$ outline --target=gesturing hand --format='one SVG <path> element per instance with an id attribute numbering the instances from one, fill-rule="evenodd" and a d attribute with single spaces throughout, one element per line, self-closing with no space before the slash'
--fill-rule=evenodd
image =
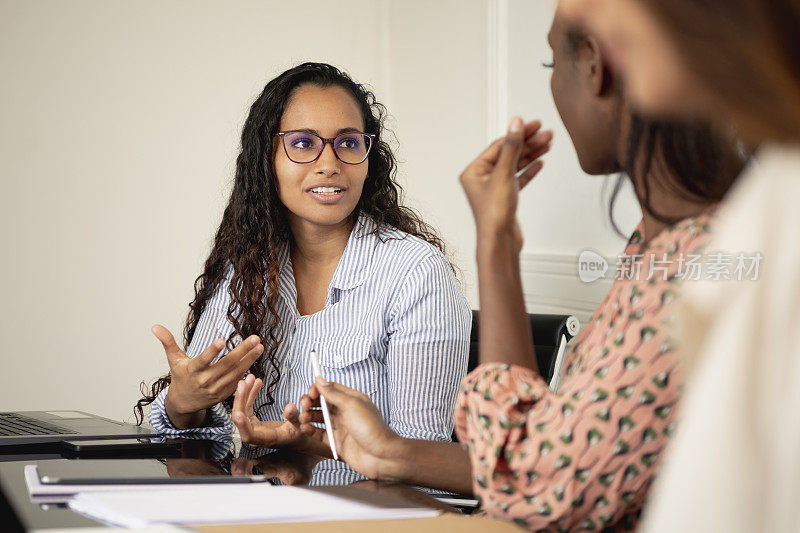
<path id="1" fill-rule="evenodd" d="M 231 475 L 238 476 L 253 475 L 255 466 L 259 467 L 262 474 L 268 478 L 276 477 L 286 485 L 308 485 L 311 479 L 314 466 L 326 458 L 294 450 L 285 449 L 273 452 L 255 459 L 234 459 L 231 466 Z"/>
<path id="2" fill-rule="evenodd" d="M 285 406 L 284 411 L 285 421 L 259 421 L 255 415 L 253 408 L 259 392 L 263 384 L 262 380 L 257 378 L 251 374 L 238 382 L 231 415 L 233 423 L 237 426 L 242 442 L 255 446 L 277 448 L 292 447 L 316 453 L 330 454 L 317 432 L 315 439 L 301 431 L 299 417 L 300 413 L 295 405 L 290 403 Z"/>
<path id="3" fill-rule="evenodd" d="M 322 412 L 318 409 L 320 405 L 320 390 L 325 398 L 330 411 L 335 440 L 338 453 L 351 467 L 361 474 L 371 478 L 380 478 L 385 464 L 396 457 L 396 447 L 402 439 L 386 424 L 377 408 L 368 397 L 360 392 L 336 383 L 327 383 L 318 378 L 316 383 L 311 386 L 308 394 L 301 397 L 302 412 L 300 416 L 301 428 L 307 434 L 321 438 L 327 443 L 326 432 L 311 423 L 323 423 Z"/>
<path id="4" fill-rule="evenodd" d="M 170 366 L 171 381 L 165 402 L 170 419 L 174 416 L 183 417 L 191 415 L 210 407 L 229 397 L 236 388 L 236 384 L 262 353 L 264 349 L 258 336 L 250 336 L 217 362 L 212 363 L 224 347 L 225 342 L 221 339 L 214 340 L 208 348 L 195 358 L 190 358 L 177 345 L 172 334 L 164 326 L 156 325 L 151 329 L 153 333 L 163 345 Z"/>
<path id="5" fill-rule="evenodd" d="M 460 181 L 469 201 L 476 222 L 478 237 L 493 235 L 513 235 L 521 248 L 521 235 L 516 219 L 518 192 L 530 182 L 542 168 L 543 162 L 538 159 L 549 150 L 552 137 L 552 131 L 540 131 L 541 123 L 537 120 L 524 125 L 519 117 L 515 117 L 512 121 L 507 135 L 495 141 L 466 168 L 460 176 Z M 515 177 L 517 170 L 524 168 L 531 165 L 519 178 Z"/>

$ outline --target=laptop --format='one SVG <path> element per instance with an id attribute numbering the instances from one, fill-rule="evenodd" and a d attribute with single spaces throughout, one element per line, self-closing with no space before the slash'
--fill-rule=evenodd
<path id="1" fill-rule="evenodd" d="M 160 436 L 157 432 L 145 427 L 122 423 L 80 411 L 56 411 L 32 411 L 0 412 L 0 446 L 35 444 L 79 440 L 94 440 L 124 438 L 143 438 Z"/>

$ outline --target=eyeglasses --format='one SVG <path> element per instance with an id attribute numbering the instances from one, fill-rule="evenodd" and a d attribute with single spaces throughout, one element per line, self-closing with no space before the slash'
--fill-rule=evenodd
<path id="1" fill-rule="evenodd" d="M 366 160 L 372 146 L 375 135 L 358 132 L 349 132 L 338 135 L 334 138 L 323 138 L 316 134 L 305 131 L 288 131 L 276 133 L 282 138 L 282 142 L 286 155 L 291 161 L 301 164 L 314 162 L 319 158 L 326 144 L 330 143 L 337 158 L 344 163 L 354 165 L 362 163 Z"/>

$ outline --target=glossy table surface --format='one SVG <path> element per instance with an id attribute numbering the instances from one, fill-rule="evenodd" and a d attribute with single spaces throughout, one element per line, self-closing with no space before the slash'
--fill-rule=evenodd
<path id="1" fill-rule="evenodd" d="M 453 508 L 440 502 L 426 491 L 400 484 L 389 484 L 366 480 L 341 463 L 288 450 L 266 451 L 260 455 L 254 450 L 243 450 L 239 443 L 230 439 L 215 441 L 180 439 L 182 449 L 172 457 L 150 458 L 159 463 L 170 477 L 195 476 L 220 476 L 265 474 L 273 483 L 306 486 L 348 486 L 400 498 L 418 505 L 437 508 L 447 512 L 458 512 Z M 57 444 L 35 449 L 15 450 L 13 454 L 0 452 L 0 479 L 5 495 L 27 529 L 40 529 L 97 526 L 97 522 L 73 512 L 63 504 L 40 504 L 32 502 L 25 483 L 23 471 L 26 464 L 41 464 L 52 461 L 71 461 L 80 459 L 65 457 Z"/>

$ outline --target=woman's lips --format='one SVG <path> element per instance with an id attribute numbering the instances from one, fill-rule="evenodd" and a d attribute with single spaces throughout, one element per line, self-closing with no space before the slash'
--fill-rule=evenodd
<path id="1" fill-rule="evenodd" d="M 307 190 L 308 194 L 314 198 L 317 201 L 323 204 L 333 204 L 338 202 L 344 195 L 347 189 L 337 186 L 324 186 L 316 187 Z"/>

